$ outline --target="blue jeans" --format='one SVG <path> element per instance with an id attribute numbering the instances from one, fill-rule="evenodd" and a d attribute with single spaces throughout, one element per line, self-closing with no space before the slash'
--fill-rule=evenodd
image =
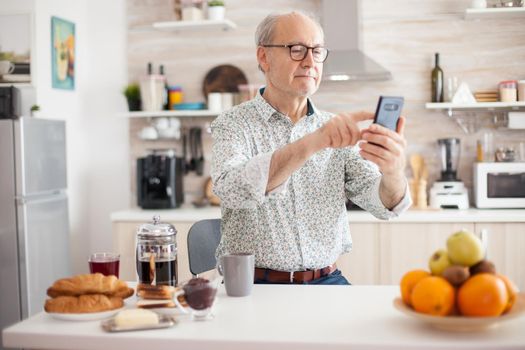
<path id="1" fill-rule="evenodd" d="M 336 269 L 334 272 L 326 276 L 306 282 L 300 284 L 311 285 L 351 285 L 345 277 L 344 277 L 339 269 Z M 260 279 L 258 279 L 253 283 L 258 284 L 287 284 L 289 283 L 271 282 Z"/>

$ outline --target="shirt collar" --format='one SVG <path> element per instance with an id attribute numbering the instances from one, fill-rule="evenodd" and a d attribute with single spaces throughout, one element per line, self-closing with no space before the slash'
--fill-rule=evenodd
<path id="1" fill-rule="evenodd" d="M 266 120 L 270 119 L 276 112 L 280 115 L 284 115 L 278 111 L 266 101 L 262 95 L 264 94 L 265 87 L 259 88 L 259 90 L 255 98 L 256 108 L 260 115 Z M 317 113 L 317 109 L 309 98 L 307 98 L 307 111 L 306 116 L 310 116 Z"/>

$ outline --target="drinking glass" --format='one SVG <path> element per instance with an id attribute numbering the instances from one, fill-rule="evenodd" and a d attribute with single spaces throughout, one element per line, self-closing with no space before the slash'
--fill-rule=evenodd
<path id="1" fill-rule="evenodd" d="M 106 276 L 115 275 L 118 279 L 119 275 L 119 267 L 120 255 L 116 253 L 94 253 L 90 255 L 89 260 L 88 260 L 91 273 L 101 273 Z"/>
<path id="2" fill-rule="evenodd" d="M 183 284 L 182 288 L 175 293 L 174 300 L 176 304 L 182 312 L 191 315 L 192 320 L 197 321 L 203 321 L 213 319 L 212 309 L 216 299 L 217 291 L 221 278 L 216 278 L 210 281 L 210 280 L 203 278 L 194 278 Z M 178 299 L 183 294 L 187 304 L 187 308 L 181 305 Z"/>

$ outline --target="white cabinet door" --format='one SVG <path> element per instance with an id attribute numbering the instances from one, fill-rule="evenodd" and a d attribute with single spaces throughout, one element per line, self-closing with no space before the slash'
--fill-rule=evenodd
<path id="1" fill-rule="evenodd" d="M 362 223 L 356 224 L 350 223 L 350 228 L 353 244 L 353 248 L 351 252 L 343 255 L 337 261 L 338 267 L 346 278 L 353 284 L 360 285 L 379 284 L 379 262 L 378 258 L 379 254 L 379 225 L 372 223 Z"/>
<path id="2" fill-rule="evenodd" d="M 403 274 L 412 269 L 424 269 L 428 270 L 428 261 L 431 255 L 438 249 L 446 247 L 446 240 L 449 235 L 463 228 L 474 232 L 474 223 L 400 223 L 390 222 L 379 224 L 379 240 L 380 244 L 379 255 L 380 267 L 379 272 L 381 284 L 399 284 Z"/>
<path id="3" fill-rule="evenodd" d="M 487 249 L 487 259 L 491 261 L 495 264 L 497 272 L 507 275 L 510 279 L 516 283 L 521 291 L 525 290 L 525 223 L 478 223 L 475 225 L 476 233 L 481 235 L 482 231 L 485 231 L 484 237 L 486 237 Z"/>

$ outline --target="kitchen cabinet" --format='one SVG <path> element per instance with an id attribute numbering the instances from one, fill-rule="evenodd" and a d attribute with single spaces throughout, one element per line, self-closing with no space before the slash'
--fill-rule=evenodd
<path id="1" fill-rule="evenodd" d="M 388 222 L 380 221 L 364 215 L 350 214 L 350 228 L 353 244 L 353 248 L 351 252 L 340 257 L 337 262 L 339 268 L 353 285 L 398 284 L 403 274 L 412 269 L 428 269 L 428 259 L 438 249 L 446 247 L 446 241 L 449 235 L 461 229 L 466 229 L 486 239 L 488 259 L 494 262 L 498 271 L 512 279 L 521 290 L 525 289 L 525 221 L 511 222 L 513 217 L 506 214 L 506 223 L 499 215 L 503 215 L 502 211 L 484 212 L 485 219 L 469 217 L 468 211 L 462 213 L 458 212 L 449 212 L 447 222 L 426 217 L 431 214 L 407 212 L 404 221 L 393 220 Z M 136 280 L 135 263 L 135 235 L 137 226 L 149 220 L 150 213 L 125 212 L 117 218 L 116 214 L 113 223 L 113 246 L 115 251 L 121 254 L 120 277 L 126 280 Z M 187 248 L 187 235 L 192 224 L 201 219 L 221 216 L 220 212 L 211 210 L 201 213 L 196 210 L 178 209 L 171 214 L 163 214 L 165 221 L 174 225 L 177 229 L 178 265 L 178 275 L 180 282 L 190 278 Z M 131 216 L 135 216 L 135 220 L 125 220 Z M 418 215 L 426 215 L 424 220 Z M 490 217 L 494 221 L 486 221 Z M 438 212 L 434 216 L 442 214 Z"/>
<path id="2" fill-rule="evenodd" d="M 516 283 L 520 290 L 525 290 L 525 223 L 475 223 L 475 233 L 481 234 L 483 231 L 487 242 L 487 258 L 494 263 L 498 272 L 507 275 L 510 279 Z"/>
<path id="3" fill-rule="evenodd" d="M 378 259 L 380 260 L 380 277 L 379 279 L 381 284 L 398 284 L 404 273 L 410 270 L 417 269 L 424 269 L 428 270 L 428 260 L 435 251 L 441 248 L 446 248 L 446 240 L 450 234 L 464 228 L 474 233 L 474 223 L 463 222 L 455 223 L 393 223 L 379 223 L 379 238 L 380 246 Z"/>

